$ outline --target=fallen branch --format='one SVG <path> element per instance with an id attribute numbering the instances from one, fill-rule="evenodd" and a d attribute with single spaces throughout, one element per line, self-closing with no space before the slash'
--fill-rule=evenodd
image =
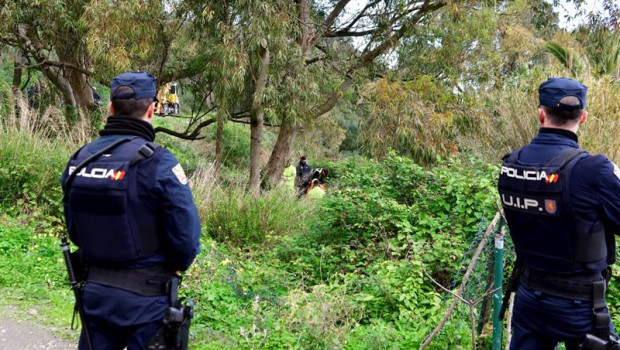
<path id="1" fill-rule="evenodd" d="M 491 233 L 494 232 L 497 225 L 501 217 L 499 212 L 498 212 L 488 227 L 477 248 L 468 267 L 457 292 L 456 293 L 459 297 L 454 299 L 447 311 L 438 325 L 426 338 L 420 347 L 420 350 L 424 349 L 431 343 L 433 339 L 441 330 L 450 317 L 459 301 L 462 300 L 461 294 L 462 295 L 470 276 L 479 257 Z M 474 348 L 475 346 L 475 338 L 474 340 Z"/>

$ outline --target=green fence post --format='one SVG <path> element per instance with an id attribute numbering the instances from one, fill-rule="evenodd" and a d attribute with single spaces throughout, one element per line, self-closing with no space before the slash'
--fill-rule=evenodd
<path id="1" fill-rule="evenodd" d="M 493 288 L 495 291 L 493 294 L 493 337 L 492 350 L 501 350 L 502 340 L 502 323 L 499 319 L 499 315 L 502 302 L 503 265 L 504 241 L 504 230 L 505 224 L 502 218 L 499 224 L 499 231 L 495 236 L 494 263 L 494 279 Z"/>

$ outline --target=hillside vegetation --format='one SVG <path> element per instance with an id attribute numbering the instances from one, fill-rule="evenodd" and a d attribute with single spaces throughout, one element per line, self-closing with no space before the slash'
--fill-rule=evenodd
<path id="1" fill-rule="evenodd" d="M 106 119 L 110 78 L 124 71 L 147 70 L 155 74 L 160 88 L 174 82 L 180 101 L 180 114 L 155 117 L 156 142 L 174 152 L 188 175 L 202 224 L 201 253 L 184 276 L 182 294 L 192 299 L 197 307 L 191 331 L 192 349 L 419 349 L 456 299 L 461 301 L 430 345 L 431 349 L 492 349 L 493 236 L 501 230 L 486 231 L 499 209 L 496 182 L 502 155 L 529 142 L 537 131 L 538 86 L 549 77 L 569 76 L 588 85 L 588 120 L 579 131 L 580 146 L 620 162 L 620 37 L 618 31 L 619 8 L 610 1 L 571 30 L 559 27 L 559 10 L 546 1 L 370 1 L 358 8 L 353 1 L 276 0 L 272 1 L 132 0 L 111 3 L 91 0 L 16 0 L 0 5 L 0 264 L 0 304 L 14 305 L 75 342 L 79 334 L 70 328 L 73 300 L 58 243 L 64 231 L 60 177 L 68 158 L 82 145 L 96 138 Z M 329 169 L 324 199 L 298 198 L 280 183 L 284 164 L 306 154 L 312 167 Z M 607 300 L 615 322 L 620 321 L 620 285 L 617 267 Z M 514 253 L 507 234 L 502 279 L 509 277 Z M 93 99 L 92 86 L 102 96 L 100 105 Z"/>

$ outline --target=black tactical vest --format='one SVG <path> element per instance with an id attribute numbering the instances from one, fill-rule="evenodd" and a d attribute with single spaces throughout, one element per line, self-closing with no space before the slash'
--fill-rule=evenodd
<path id="1" fill-rule="evenodd" d="M 156 201 L 139 191 L 139 173 L 150 175 L 142 178 L 152 178 L 156 171 L 157 164 L 162 152 L 158 146 L 140 138 L 133 138 L 120 144 L 106 154 L 94 158 L 78 171 L 69 188 L 65 188 L 64 204 L 70 211 L 69 231 L 77 233 L 77 242 L 87 262 L 96 265 L 127 263 L 153 255 L 159 248 L 160 235 L 158 228 L 157 209 L 153 206 Z M 72 173 L 77 166 L 93 155 L 88 145 L 77 152 L 69 162 L 68 174 Z"/>
<path id="2" fill-rule="evenodd" d="M 573 211 L 569 197 L 569 178 L 574 165 L 581 159 L 589 155 L 583 150 L 571 148 L 566 150 L 544 163 L 532 165 L 523 163 L 518 160 L 521 149 L 505 155 L 498 182 L 500 198 L 517 254 L 526 266 L 541 271 L 557 273 L 595 272 L 604 270 L 607 266 L 607 251 L 604 226 L 600 221 L 590 222 L 577 217 Z"/>

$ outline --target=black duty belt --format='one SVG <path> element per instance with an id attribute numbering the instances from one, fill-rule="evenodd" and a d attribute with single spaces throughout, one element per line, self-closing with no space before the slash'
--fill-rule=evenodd
<path id="1" fill-rule="evenodd" d="M 596 272 L 572 275 L 561 275 L 542 272 L 525 267 L 521 276 L 521 283 L 528 288 L 542 291 L 551 295 L 572 299 L 587 301 L 592 301 L 593 287 L 594 282 L 600 281 L 604 280 L 602 273 Z"/>
<path id="2" fill-rule="evenodd" d="M 155 266 L 141 269 L 121 269 L 94 267 L 89 267 L 87 283 L 95 283 L 128 291 L 144 296 L 162 296 L 167 294 L 166 285 L 170 278 L 174 273 L 161 266 Z"/>

